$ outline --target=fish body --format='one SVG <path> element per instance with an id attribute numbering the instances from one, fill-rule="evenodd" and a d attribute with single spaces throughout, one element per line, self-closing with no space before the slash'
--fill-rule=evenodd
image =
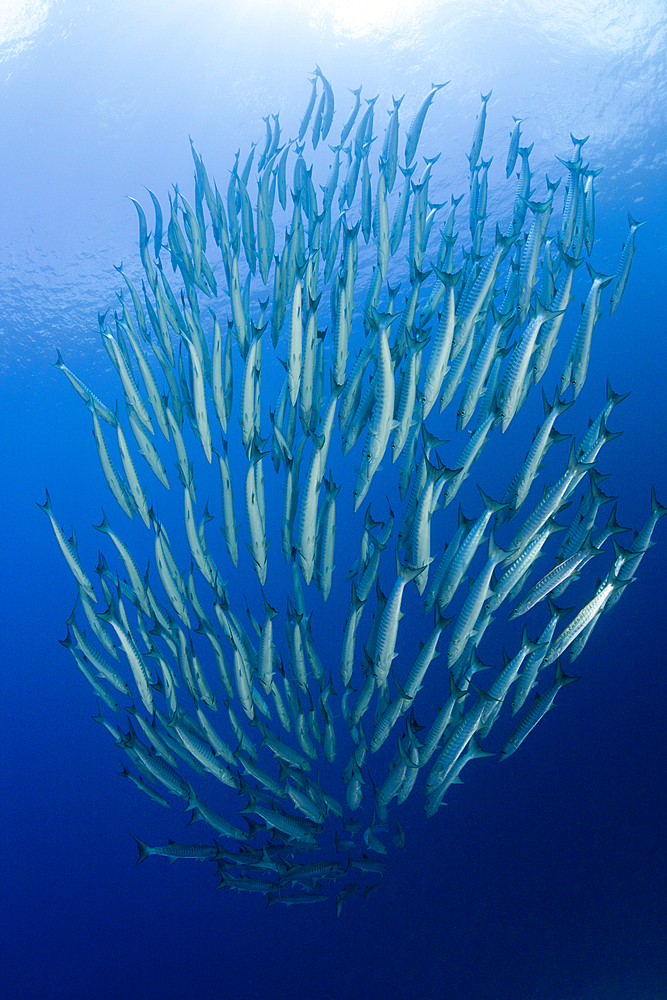
<path id="1" fill-rule="evenodd" d="M 409 168 L 415 157 L 418 143 L 428 110 L 437 92 L 447 85 L 448 81 L 443 84 L 432 84 L 431 89 L 423 100 L 414 116 L 406 136 L 405 153 L 405 160 L 406 168 Z"/>
<path id="2" fill-rule="evenodd" d="M 635 249 L 634 241 L 637 230 L 646 223 L 635 221 L 629 212 L 628 219 L 630 230 L 628 237 L 624 244 L 612 291 L 610 307 L 610 315 L 612 315 L 619 304 L 627 283 L 631 264 Z"/>

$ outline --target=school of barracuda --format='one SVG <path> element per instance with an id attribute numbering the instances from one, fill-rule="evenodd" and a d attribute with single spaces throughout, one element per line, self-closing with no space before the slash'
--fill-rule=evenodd
<path id="1" fill-rule="evenodd" d="M 46 498 L 44 509 L 79 590 L 63 643 L 97 695 L 100 722 L 126 757 L 122 774 L 166 809 L 181 799 L 205 842 L 151 847 L 137 839 L 140 861 L 151 855 L 214 860 L 223 887 L 258 893 L 288 905 L 334 899 L 338 914 L 348 897 L 377 888 L 388 841 L 405 842 L 397 808 L 413 794 L 433 817 L 469 762 L 492 755 L 486 738 L 497 723 L 501 759 L 515 752 L 572 679 L 560 662 L 578 657 L 601 614 L 613 607 L 638 569 L 658 520 L 667 512 L 652 491 L 650 516 L 628 547 L 619 545 L 615 503 L 604 527 L 596 525 L 599 510 L 613 499 L 601 490 L 600 450 L 618 435 L 607 426 L 623 396 L 608 388 L 603 406 L 549 483 L 539 473 L 548 448 L 571 437 L 554 427 L 582 390 L 604 289 L 612 282 L 610 312 L 614 313 L 626 288 L 638 223 L 632 218 L 616 275 L 599 274 L 587 261 L 590 283 L 562 373 L 522 463 L 498 500 L 472 490 L 453 530 L 445 527 L 443 510 L 452 503 L 484 447 L 504 433 L 547 368 L 570 302 L 575 273 L 593 249 L 596 170 L 582 159 L 586 138 L 575 139 L 562 175 L 539 193 L 517 117 L 511 131 L 504 179 L 518 178 L 512 215 L 485 236 L 490 160 L 481 158 L 489 94 L 483 95 L 469 156 L 469 246 L 456 226 L 462 195 L 440 205 L 428 200 L 437 149 L 415 181 L 420 136 L 428 111 L 445 84 L 432 85 L 402 139 L 396 98 L 372 161 L 377 97 L 362 103 L 360 87 L 332 152 L 328 177 L 318 190 L 305 151 L 329 140 L 335 116 L 333 90 L 318 66 L 298 135 L 285 141 L 277 115 L 267 116 L 265 142 L 252 146 L 242 167 L 237 153 L 225 192 L 218 189 L 191 141 L 196 179 L 192 204 L 175 186 L 166 216 L 152 191 L 153 229 L 137 200 L 141 281 L 119 266 L 118 311 L 98 316 L 101 339 L 123 387 L 126 423 L 58 359 L 57 363 L 88 407 L 103 473 L 116 502 L 97 528 L 109 538 L 109 561 L 100 553 L 95 587 Z M 337 510 L 339 526 L 358 533 L 358 559 L 342 571 L 351 583 L 350 607 L 335 634 L 317 624 L 332 587 Z M 483 637 L 501 606 L 511 620 L 535 608 L 542 618 L 511 652 L 477 655 Z M 412 654 L 396 653 L 404 591 L 415 586 L 435 621 L 422 642 L 412 621 Z M 119 510 L 146 523 L 153 565 L 144 574 L 125 543 Z M 600 577 L 580 609 L 563 609 L 555 602 L 594 556 Z M 262 354 L 269 340 L 286 373 L 278 398 L 261 397 Z M 337 419 L 343 456 L 354 455 L 356 475 L 339 486 L 325 473 Z M 233 577 L 243 562 L 257 574 L 264 606 L 256 619 Z M 196 516 L 196 484 L 218 465 L 221 497 Z M 167 526 L 159 517 L 169 489 L 183 495 L 183 514 Z M 267 501 L 281 516 L 282 554 L 267 541 Z M 441 412 L 455 400 L 460 446 L 449 443 Z M 280 580 L 274 589 L 269 564 L 284 558 L 290 566 L 291 594 Z M 356 282 L 359 250 L 373 256 L 367 288 Z M 429 672 L 438 681 L 423 708 L 417 696 Z M 382 488 L 358 516 L 376 474 Z M 164 450 L 171 440 L 175 451 L 178 486 Z M 178 562 L 184 527 L 190 568 Z M 122 473 L 110 453 L 108 438 L 116 438 Z M 275 237 L 278 220 L 286 230 L 282 248 Z M 244 492 L 246 531 L 237 508 Z M 223 271 L 228 299 L 217 293 Z M 561 183 L 562 210 L 552 215 Z M 530 513 L 516 517 L 531 494 Z M 561 518 L 576 499 L 569 525 Z M 251 201 L 253 162 L 258 186 Z M 127 712 L 126 727 L 111 720 Z M 208 527 L 215 517 L 223 538 Z"/>

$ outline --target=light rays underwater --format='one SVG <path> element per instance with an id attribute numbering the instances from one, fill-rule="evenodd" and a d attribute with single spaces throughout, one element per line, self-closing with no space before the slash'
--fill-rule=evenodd
<path id="1" fill-rule="evenodd" d="M 602 490 L 601 449 L 614 438 L 615 407 L 626 398 L 608 384 L 591 424 L 565 423 L 586 379 L 594 330 L 608 293 L 613 314 L 628 281 L 637 227 L 634 218 L 614 276 L 593 267 L 596 168 L 584 162 L 586 138 L 577 138 L 544 184 L 533 176 L 519 118 L 509 125 L 507 162 L 496 166 L 504 194 L 493 203 L 492 162 L 482 157 L 489 93 L 483 98 L 469 151 L 469 192 L 455 196 L 438 177 L 438 148 L 420 170 L 417 154 L 425 121 L 446 107 L 446 84 L 434 85 L 403 132 L 396 98 L 382 130 L 376 101 L 357 90 L 327 155 L 336 116 L 332 88 L 318 66 L 313 74 L 306 114 L 287 140 L 277 116 L 266 115 L 264 139 L 237 157 L 222 191 L 194 147 L 195 189 L 190 200 L 175 186 L 165 207 L 150 191 L 152 228 L 138 199 L 140 269 L 119 265 L 118 306 L 99 317 L 100 336 L 122 388 L 125 409 L 99 400 L 59 356 L 57 363 L 89 409 L 102 470 L 114 499 L 98 527 L 106 542 L 94 576 L 60 526 L 61 504 L 43 503 L 79 591 L 64 642 L 99 699 L 97 719 L 125 755 L 124 775 L 165 809 L 185 805 L 201 841 L 150 847 L 138 839 L 140 861 L 151 855 L 214 860 L 221 886 L 266 895 L 269 903 L 315 903 L 334 897 L 338 913 L 347 897 L 376 888 L 389 845 L 402 846 L 401 806 L 419 796 L 429 817 L 454 796 L 466 763 L 514 753 L 574 677 L 568 672 L 602 613 L 610 610 L 632 581 L 664 509 L 653 494 L 633 540 L 611 510 L 603 526 L 597 516 L 613 499 Z M 534 435 L 517 414 L 554 366 L 559 332 L 571 347 L 543 399 L 543 419 Z M 563 608 L 560 597 L 590 562 L 575 608 Z M 127 547 L 120 510 L 144 530 L 144 541 Z"/>

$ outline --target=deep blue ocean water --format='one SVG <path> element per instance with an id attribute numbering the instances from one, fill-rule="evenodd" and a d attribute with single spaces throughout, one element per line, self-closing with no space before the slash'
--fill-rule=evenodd
<path id="1" fill-rule="evenodd" d="M 152 548 L 141 520 L 127 521 L 106 488 L 83 405 L 53 364 L 59 347 L 67 363 L 107 404 L 122 396 L 98 335 L 97 314 L 115 306 L 120 262 L 139 281 L 136 214 L 125 194 L 149 204 L 144 184 L 166 203 L 171 184 L 192 192 L 189 135 L 223 191 L 236 150 L 264 141 L 263 115 L 279 113 L 285 135 L 294 135 L 310 95 L 309 73 L 319 64 L 337 95 L 332 137 L 340 132 L 357 86 L 378 99 L 375 131 L 381 138 L 391 97 L 406 94 L 401 115 L 404 128 L 433 82 L 452 81 L 435 99 L 420 140 L 419 155 L 442 154 L 433 174 L 432 201 L 467 191 L 467 154 L 482 93 L 491 90 L 483 156 L 492 157 L 486 251 L 497 219 L 511 215 L 515 186 L 503 170 L 513 115 L 525 117 L 522 142 L 535 143 L 530 165 L 543 198 L 545 173 L 563 175 L 554 157 L 571 155 L 570 132 L 589 138 L 584 161 L 605 168 L 597 181 L 595 269 L 613 274 L 627 233 L 627 212 L 643 222 L 624 300 L 610 319 L 606 292 L 585 389 L 558 427 L 580 438 L 604 402 L 606 376 L 617 392 L 632 392 L 609 421 L 623 435 L 604 447 L 598 463 L 623 525 L 640 528 L 649 516 L 651 485 L 667 504 L 664 282 L 667 252 L 665 31 L 661 4 L 529 5 L 522 11 L 483 4 L 356 5 L 254 3 L 240 11 L 225 3 L 26 3 L 0 14 L 2 73 L 0 185 L 0 413 L 5 475 L 0 478 L 4 519 L 2 758 L 2 995 L 25 997 L 356 997 L 403 996 L 578 1000 L 667 996 L 667 962 L 664 738 L 667 652 L 664 637 L 664 524 L 619 604 L 601 619 L 580 659 L 567 670 L 583 679 L 559 693 L 556 707 L 508 762 L 492 758 L 471 765 L 434 818 L 425 821 L 421 793 L 402 806 L 405 848 L 390 847 L 381 888 L 365 901 L 357 894 L 337 919 L 334 904 L 266 909 L 263 897 L 216 891 L 210 863 L 151 858 L 137 868 L 134 834 L 150 844 L 208 838 L 186 822 L 177 799 L 168 813 L 116 778 L 122 757 L 105 732 L 93 723 L 95 697 L 60 644 L 77 592 L 39 504 L 47 485 L 59 523 L 74 527 L 84 563 L 91 574 L 102 538 L 92 527 L 105 511 L 144 569 Z M 359 518 L 350 516 L 353 475 L 335 436 L 329 456 L 335 480 L 344 484 L 337 509 L 336 584 L 326 605 L 315 595 L 320 657 L 336 659 L 349 598 L 346 570 L 357 555 Z M 443 515 L 441 538 L 454 528 L 459 498 L 468 514 L 480 512 L 475 481 L 495 497 L 521 461 L 542 413 L 538 386 L 503 438 L 496 432 L 457 499 Z M 281 481 L 271 473 L 268 599 L 283 602 L 289 579 L 280 548 Z M 245 552 L 235 573 L 220 543 L 211 541 L 233 597 L 262 618 L 261 592 Z M 399 653 L 408 659 L 416 637 L 428 634 L 416 593 L 406 593 Z M 269 347 L 263 362 L 264 431 L 284 374 Z M 522 625 L 499 626 L 479 652 L 498 665 L 504 644 L 513 655 Z M 578 318 L 568 314 L 544 389 L 551 396 Z M 162 518 L 181 516 L 181 490 L 152 490 Z M 219 489 L 199 455 L 198 508 Z M 590 572 L 560 603 L 585 603 L 595 583 L 595 569 Z M 235 446 L 237 518 L 242 523 L 244 461 L 239 440 Z M 442 699 L 435 683 L 424 694 L 423 725 Z M 548 471 L 564 468 L 568 444 L 550 453 Z M 383 485 L 373 483 L 374 512 L 386 517 Z M 331 156 L 319 149 L 315 169 L 323 185 Z M 370 259 L 360 251 L 360 288 L 367 288 Z M 468 246 L 467 200 L 463 200 L 458 226 Z M 454 437 L 453 415 L 446 411 L 441 437 Z M 209 237 L 219 283 L 225 285 L 220 258 Z M 385 591 L 392 585 L 392 555 L 382 576 Z M 575 292 L 585 298 L 589 281 L 579 273 Z M 552 225 L 560 217 L 563 180 Z M 206 537 L 217 537 L 218 514 Z"/>

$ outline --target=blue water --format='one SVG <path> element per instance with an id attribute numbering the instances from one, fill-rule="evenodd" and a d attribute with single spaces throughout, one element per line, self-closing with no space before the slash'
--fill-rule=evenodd
<path id="1" fill-rule="evenodd" d="M 491 90 L 483 157 L 493 156 L 486 235 L 512 210 L 514 183 L 505 181 L 504 164 L 513 114 L 525 117 L 522 142 L 536 142 L 530 164 L 543 197 L 545 173 L 561 175 L 553 154 L 571 155 L 570 133 L 590 136 L 583 159 L 598 167 L 594 267 L 615 272 L 627 229 L 627 211 L 643 222 L 625 298 L 610 320 L 606 294 L 585 389 L 558 426 L 579 439 L 604 402 L 605 379 L 630 397 L 611 415 L 610 428 L 624 433 L 600 453 L 605 493 L 619 497 L 619 523 L 640 529 L 650 513 L 650 487 L 667 504 L 664 282 L 667 254 L 665 30 L 659 4 L 563 5 L 559 12 L 537 3 L 512 12 L 490 5 L 424 3 L 411 7 L 317 4 L 249 4 L 241 12 L 219 3 L 113 5 L 70 2 L 16 6 L 6 0 L 0 15 L 2 75 L 0 183 L 0 415 L 5 475 L 0 478 L 4 519 L 2 757 L 1 994 L 22 997 L 287 997 L 470 996 L 473 1000 L 627 998 L 667 996 L 664 733 L 665 715 L 664 524 L 619 604 L 599 622 L 581 658 L 568 670 L 583 679 L 560 693 L 556 707 L 508 762 L 491 759 L 471 765 L 434 818 L 425 821 L 421 793 L 403 806 L 404 849 L 390 847 L 381 888 L 364 902 L 358 893 L 337 919 L 333 902 L 311 907 L 265 907 L 263 898 L 216 891 L 210 864 L 151 858 L 137 868 L 134 834 L 150 844 L 208 838 L 201 825 L 188 829 L 178 799 L 167 812 L 115 777 L 122 756 L 103 730 L 88 720 L 98 710 L 91 690 L 60 644 L 77 592 L 39 504 L 46 485 L 65 531 L 72 525 L 89 573 L 106 540 L 90 526 L 100 523 L 102 506 L 144 569 L 151 552 L 142 522 L 125 518 L 106 489 L 84 407 L 53 363 L 58 346 L 70 367 L 108 404 L 121 394 L 98 335 L 97 313 L 116 307 L 117 263 L 139 278 L 136 214 L 125 194 L 149 203 L 143 184 L 160 194 L 164 209 L 173 182 L 189 196 L 193 186 L 188 134 L 223 192 L 236 150 L 264 140 L 263 116 L 279 112 L 285 135 L 294 135 L 311 92 L 307 77 L 317 62 L 333 83 L 337 109 L 331 137 L 338 135 L 352 102 L 347 87 L 378 97 L 375 132 L 381 136 L 391 97 L 406 94 L 400 118 L 406 126 L 432 82 L 450 81 L 429 112 L 418 155 L 443 154 L 434 170 L 432 200 L 443 201 L 467 189 L 467 161 L 480 95 Z M 345 572 L 357 555 L 359 518 L 350 518 L 353 475 L 336 440 L 329 453 L 335 481 L 345 483 L 339 499 L 335 586 L 326 606 L 315 597 L 320 656 L 336 658 L 350 594 Z M 479 513 L 474 481 L 495 497 L 521 461 L 542 413 L 538 387 L 503 438 L 496 432 L 459 496 L 443 515 L 442 532 L 452 531 L 460 498 L 468 514 Z M 280 548 L 281 481 L 274 477 L 268 595 L 283 607 L 289 580 Z M 218 542 L 217 557 L 242 614 L 244 593 L 261 619 L 261 594 L 245 551 L 237 575 Z M 428 632 L 416 593 L 406 593 L 400 655 Z M 486 636 L 483 658 L 500 665 L 503 644 L 514 654 L 521 625 Z M 544 386 L 550 398 L 578 317 L 569 315 Z M 265 351 L 262 393 L 268 405 L 284 377 L 271 349 Z M 183 516 L 171 465 L 172 494 L 153 486 L 162 518 Z M 197 517 L 219 488 L 199 457 Z M 586 602 L 596 580 L 591 571 L 560 603 Z M 241 441 L 235 454 L 237 519 L 244 522 Z M 383 485 L 373 486 L 374 512 L 386 517 Z M 563 469 L 567 445 L 557 445 L 548 470 Z M 443 700 L 435 684 L 423 696 L 433 711 Z M 360 251 L 360 287 L 365 290 L 371 268 Z M 329 150 L 317 155 L 320 184 L 325 182 Z M 467 246 L 467 201 L 457 222 Z M 575 291 L 584 298 L 589 281 L 579 273 Z M 384 570 L 383 589 L 392 586 L 391 559 Z M 415 710 L 422 725 L 431 722 L 425 705 Z M 453 438 L 453 413 L 443 426 Z M 218 515 L 206 537 L 217 537 Z M 225 278 L 213 246 L 219 282 Z"/>

